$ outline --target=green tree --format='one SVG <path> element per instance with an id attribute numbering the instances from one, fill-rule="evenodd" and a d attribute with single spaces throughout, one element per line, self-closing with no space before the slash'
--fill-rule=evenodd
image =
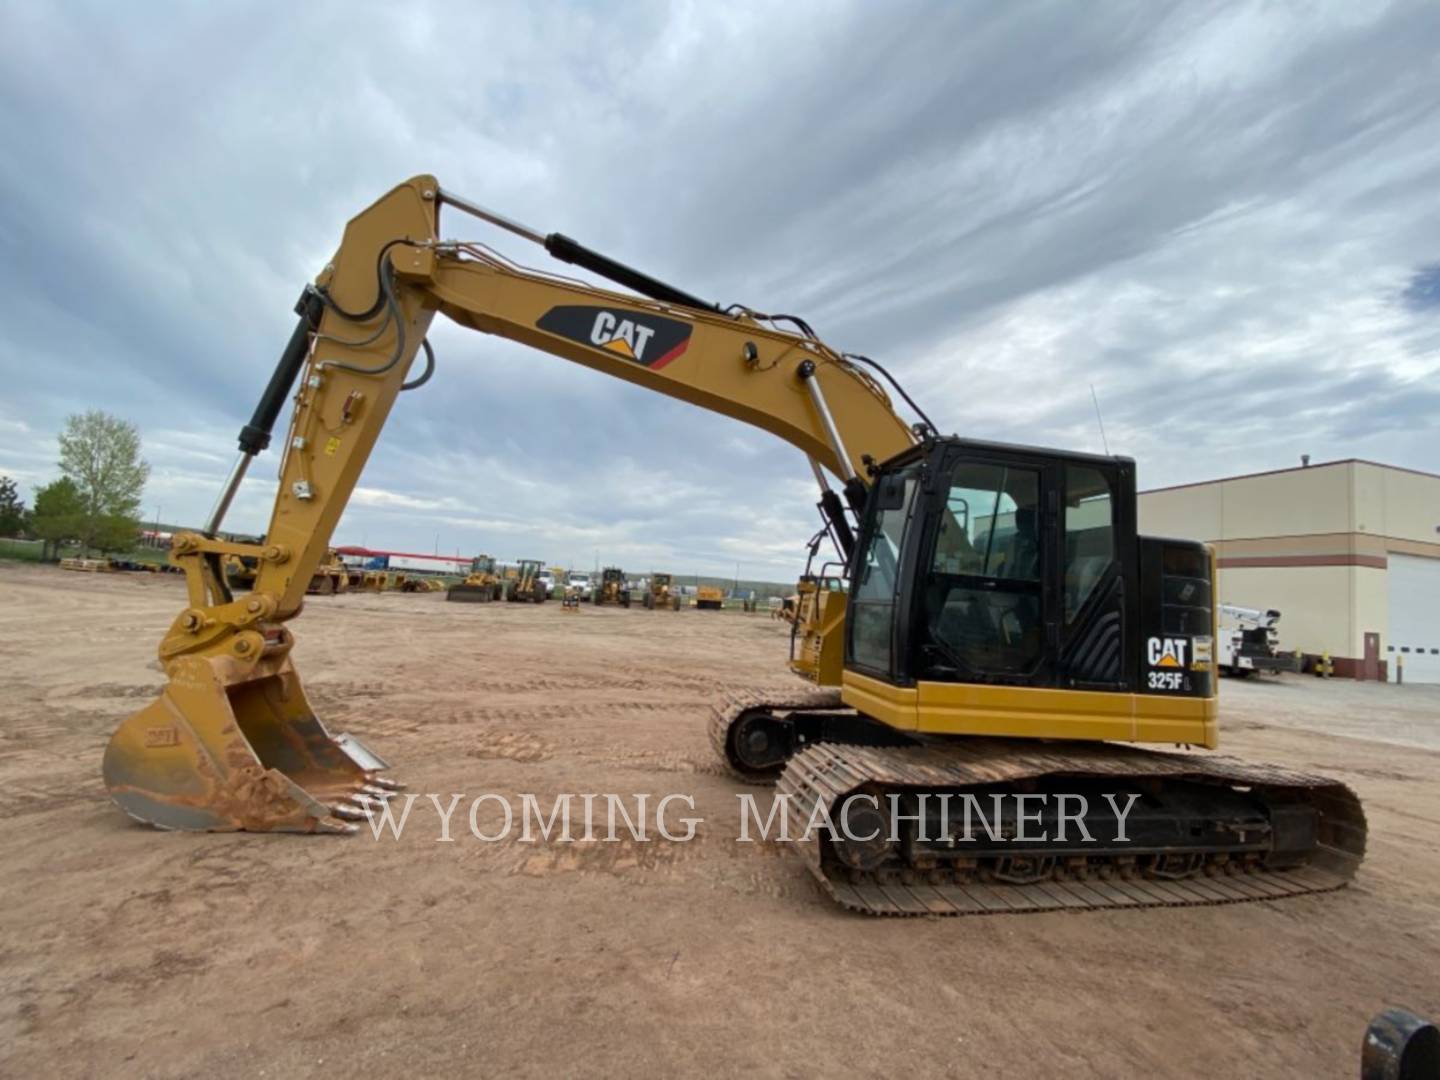
<path id="1" fill-rule="evenodd" d="M 83 506 L 83 526 L 78 537 L 86 555 L 93 546 L 109 551 L 129 549 L 139 531 L 139 507 L 150 466 L 140 458 L 140 440 L 138 431 L 133 424 L 98 410 L 70 416 L 59 438 L 61 471 L 77 487 Z"/>
<path id="2" fill-rule="evenodd" d="M 70 478 L 61 478 L 37 490 L 29 527 L 44 543 L 42 555 L 47 560 L 56 557 L 62 544 L 77 542 L 86 525 L 85 503 L 78 487 Z"/>
<path id="3" fill-rule="evenodd" d="M 9 477 L 0 477 L 0 536 L 12 536 L 21 532 L 25 524 L 26 516 L 24 503 L 18 497 L 16 482 Z"/>

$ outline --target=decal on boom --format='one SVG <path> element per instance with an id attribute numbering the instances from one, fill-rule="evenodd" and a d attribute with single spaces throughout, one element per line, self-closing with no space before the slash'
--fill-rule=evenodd
<path id="1" fill-rule="evenodd" d="M 567 339 L 615 354 L 653 370 L 661 369 L 686 351 L 693 327 L 688 323 L 663 317 L 647 312 L 594 306 L 562 305 L 551 308 L 537 322 L 537 328 Z"/>

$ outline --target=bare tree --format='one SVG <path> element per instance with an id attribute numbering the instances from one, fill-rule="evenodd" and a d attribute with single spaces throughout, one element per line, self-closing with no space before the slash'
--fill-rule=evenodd
<path id="1" fill-rule="evenodd" d="M 83 509 L 83 518 L 79 539 L 86 552 L 99 541 L 106 550 L 122 550 L 130 545 L 139 527 L 138 515 L 144 486 L 150 467 L 140 457 L 140 436 L 133 424 L 98 410 L 92 411 L 68 417 L 65 428 L 59 436 L 61 472 L 78 487 Z"/>

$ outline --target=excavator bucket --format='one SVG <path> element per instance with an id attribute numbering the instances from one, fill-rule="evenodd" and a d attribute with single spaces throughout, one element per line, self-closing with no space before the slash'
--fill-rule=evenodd
<path id="1" fill-rule="evenodd" d="M 169 664 L 170 681 L 159 699 L 128 718 L 113 735 L 105 753 L 102 774 L 111 797 L 132 818 L 164 829 L 198 831 L 355 832 L 354 824 L 401 786 L 376 775 L 388 765 L 350 735 L 332 736 L 313 713 L 287 655 L 250 664 L 227 657 L 182 657 Z"/>

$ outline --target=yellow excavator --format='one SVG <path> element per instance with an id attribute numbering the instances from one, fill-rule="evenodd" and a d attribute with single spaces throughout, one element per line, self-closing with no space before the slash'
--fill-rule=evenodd
<path id="1" fill-rule="evenodd" d="M 239 442 L 240 454 L 205 530 L 175 537 L 171 560 L 186 572 L 187 603 L 159 645 L 168 680 L 160 698 L 122 723 L 104 754 L 104 778 L 112 798 L 132 817 L 169 829 L 348 831 L 394 790 L 382 760 L 351 735 L 332 735 L 312 709 L 292 663 L 293 617 L 398 394 L 424 386 L 436 364 L 425 333 L 436 314 L 767 430 L 809 458 L 823 526 L 810 547 L 833 546 L 844 563 L 844 587 L 818 591 L 796 628 L 790 668 L 803 680 L 735 693 L 715 708 L 709 735 L 726 766 L 743 781 L 776 784 L 801 857 L 824 889 L 844 907 L 872 914 L 946 914 L 1221 903 L 1335 889 L 1351 878 L 1364 853 L 1365 821 L 1355 794 L 1334 780 L 1163 745 L 1212 750 L 1218 745 L 1213 554 L 1203 544 L 1138 535 L 1135 464 L 1129 459 L 943 436 L 880 364 L 827 346 L 801 318 L 709 303 L 556 234 L 545 235 L 415 176 L 350 220 L 338 250 L 297 304 L 299 321 Z M 262 544 L 218 539 L 226 509 L 293 393 L 273 515 Z M 517 266 L 478 241 L 442 238 L 444 224 L 487 222 L 632 291 L 623 294 Z M 222 570 L 228 555 L 257 560 L 253 590 L 233 594 Z M 996 809 L 977 836 L 969 831 L 971 806 Z M 887 385 L 916 417 L 908 423 L 892 404 Z"/>

